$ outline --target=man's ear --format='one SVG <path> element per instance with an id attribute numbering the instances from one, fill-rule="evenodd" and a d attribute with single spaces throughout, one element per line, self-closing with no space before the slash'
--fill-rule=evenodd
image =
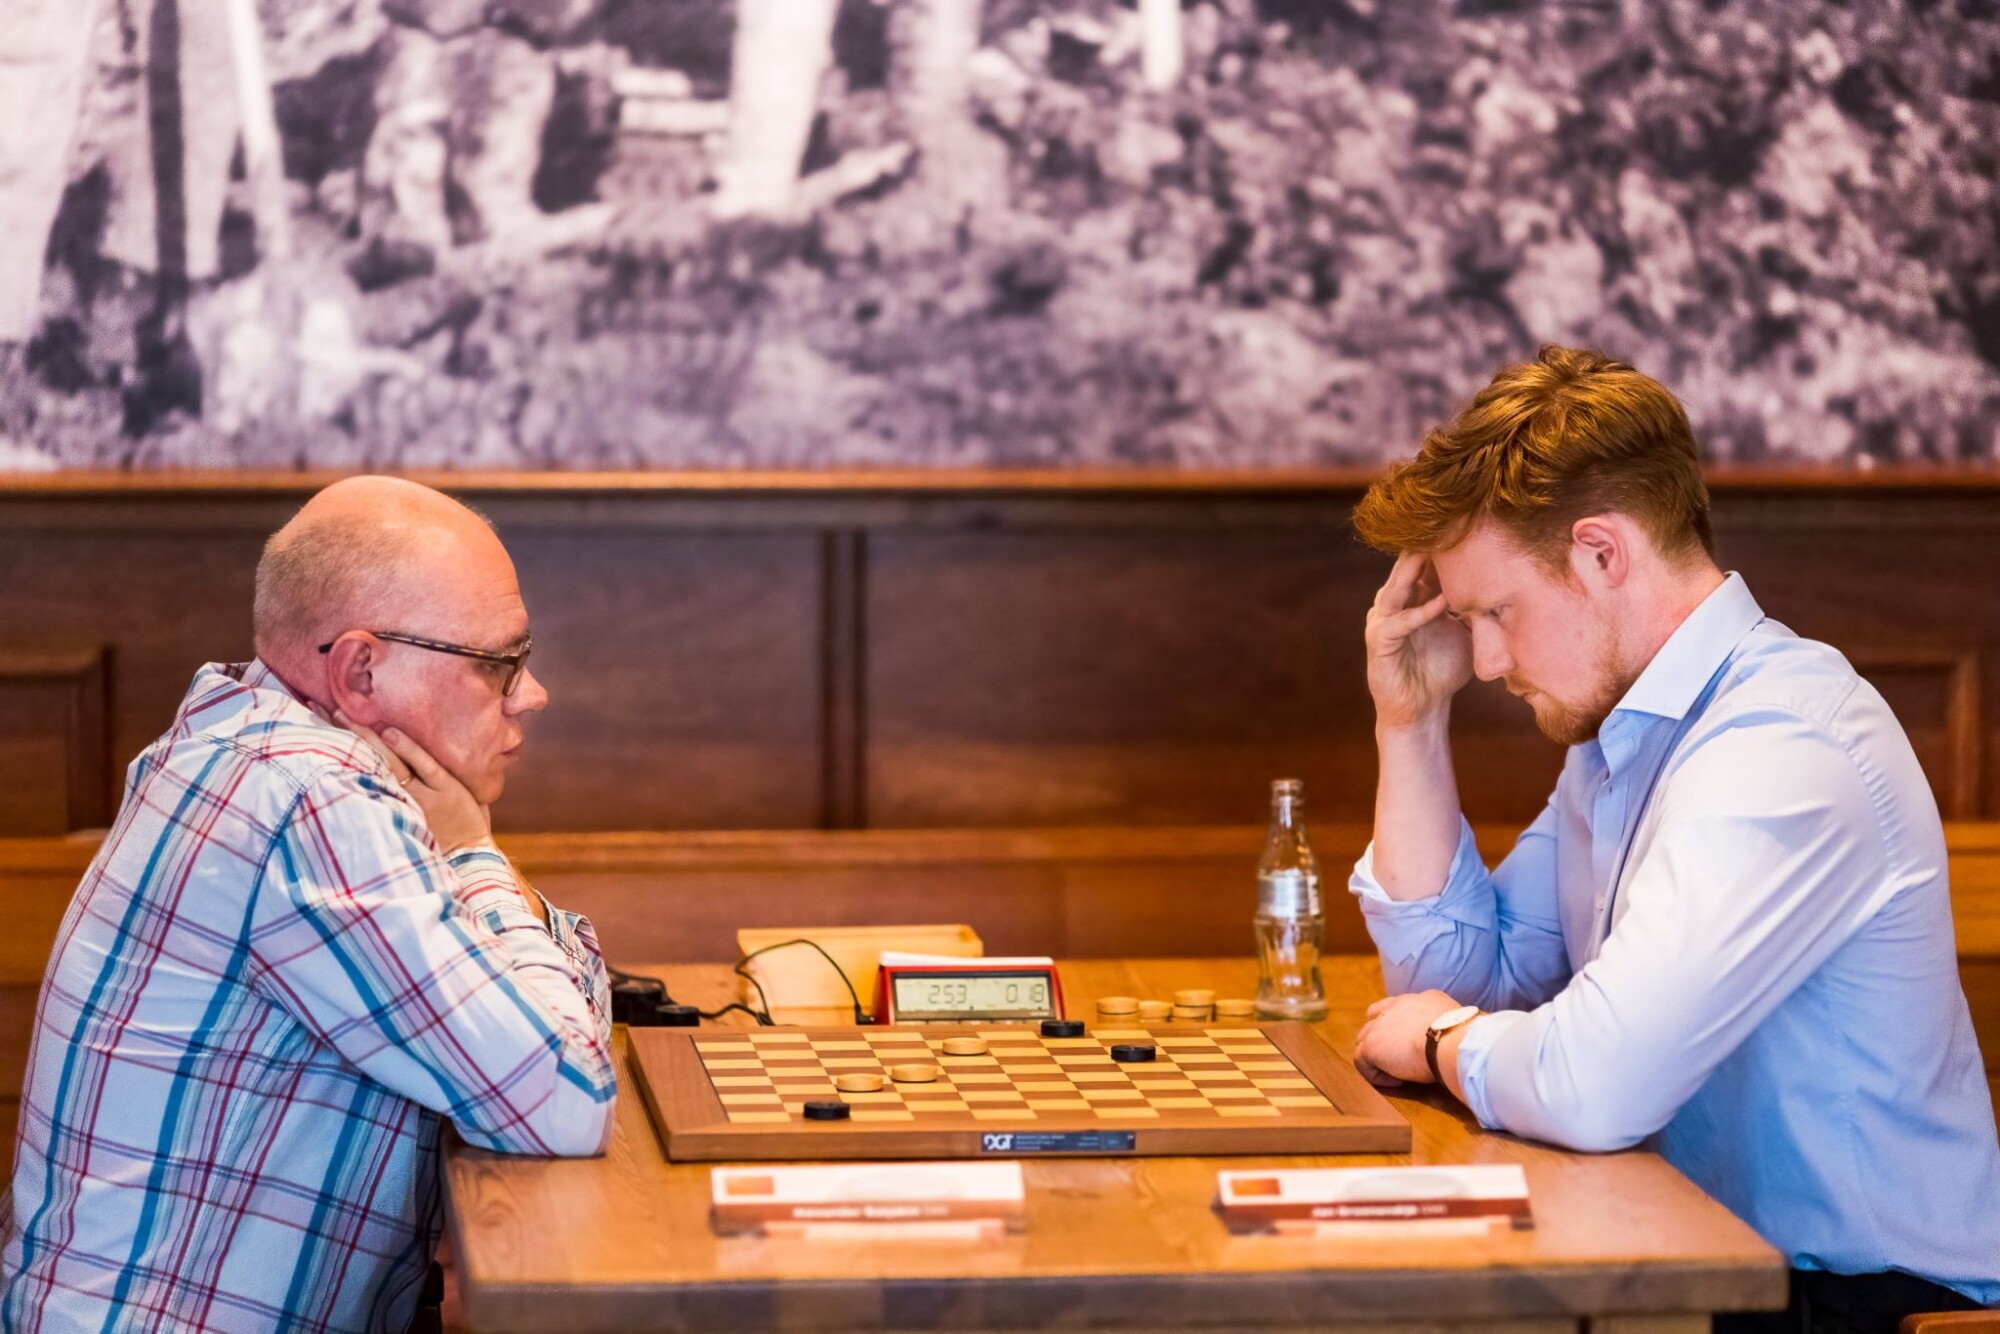
<path id="1" fill-rule="evenodd" d="M 351 632 L 338 638 L 324 657 L 328 695 L 334 706 L 348 718 L 365 726 L 374 727 L 381 722 L 381 710 L 374 674 L 381 664 L 381 642 L 366 633 Z"/>
<path id="2" fill-rule="evenodd" d="M 1631 536 L 1613 516 L 1598 515 L 1581 518 L 1572 526 L 1571 565 L 1574 573 L 1585 588 L 1614 589 L 1622 586 L 1631 572 Z"/>

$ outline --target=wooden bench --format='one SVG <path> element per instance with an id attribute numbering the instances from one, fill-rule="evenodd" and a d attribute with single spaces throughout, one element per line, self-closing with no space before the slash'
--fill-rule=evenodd
<path id="1" fill-rule="evenodd" d="M 738 927 L 945 921 L 968 921 L 994 954 L 1047 953 L 1065 957 L 1202 956 L 1249 949 L 1255 865 L 1263 830 L 1245 827 L 1131 827 L 1114 829 L 809 831 L 645 834 L 517 835 L 503 840 L 510 853 L 551 900 L 590 915 L 612 960 L 711 961 L 733 958 Z M 0 1152 L 8 1162 L 37 989 L 66 906 L 97 845 L 95 835 L 69 838 L 0 840 L 0 902 L 8 905 L 8 930 L 0 933 Z M 1996 1097 L 2000 1099 L 2000 823 L 1948 824 L 1960 970 Z M 1371 946 L 1341 879 L 1369 836 L 1364 825 L 1324 825 L 1311 831 L 1327 874 L 1328 953 L 1367 953 Z M 1480 834 L 1489 860 L 1503 854 L 1513 834 L 1497 830 Z"/>

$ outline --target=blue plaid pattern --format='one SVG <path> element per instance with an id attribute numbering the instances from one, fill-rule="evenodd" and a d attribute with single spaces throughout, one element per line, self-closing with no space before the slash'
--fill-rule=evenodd
<path id="1" fill-rule="evenodd" d="M 553 908 L 544 929 L 505 858 L 488 849 L 441 856 L 420 811 L 366 744 L 313 716 L 266 667 L 209 664 L 198 673 L 172 730 L 132 763 L 118 820 L 71 902 L 42 987 L 21 1108 L 12 1191 L 0 1204 L 0 1330 L 402 1331 L 409 1323 L 441 1223 L 440 1138 L 445 1117 L 469 1143 L 511 1153 L 589 1156 L 607 1143 L 615 1094 L 606 975 L 590 924 Z"/>

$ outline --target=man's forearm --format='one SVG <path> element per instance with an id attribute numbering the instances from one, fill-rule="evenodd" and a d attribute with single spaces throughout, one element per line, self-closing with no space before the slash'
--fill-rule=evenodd
<path id="1" fill-rule="evenodd" d="M 1374 878 L 1390 898 L 1407 901 L 1435 896 L 1444 888 L 1460 838 L 1461 813 L 1449 743 L 1449 710 L 1442 710 L 1432 719 L 1405 728 L 1377 727 L 1379 765 L 1372 858 Z"/>

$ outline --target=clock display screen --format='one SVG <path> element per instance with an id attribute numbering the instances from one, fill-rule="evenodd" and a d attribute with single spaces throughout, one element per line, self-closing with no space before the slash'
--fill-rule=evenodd
<path id="1" fill-rule="evenodd" d="M 941 974 L 898 975 L 894 979 L 894 1005 L 900 1015 L 1045 1015 L 1053 1013 L 1051 988 L 1048 976 L 1042 973 L 1007 973 Z"/>

